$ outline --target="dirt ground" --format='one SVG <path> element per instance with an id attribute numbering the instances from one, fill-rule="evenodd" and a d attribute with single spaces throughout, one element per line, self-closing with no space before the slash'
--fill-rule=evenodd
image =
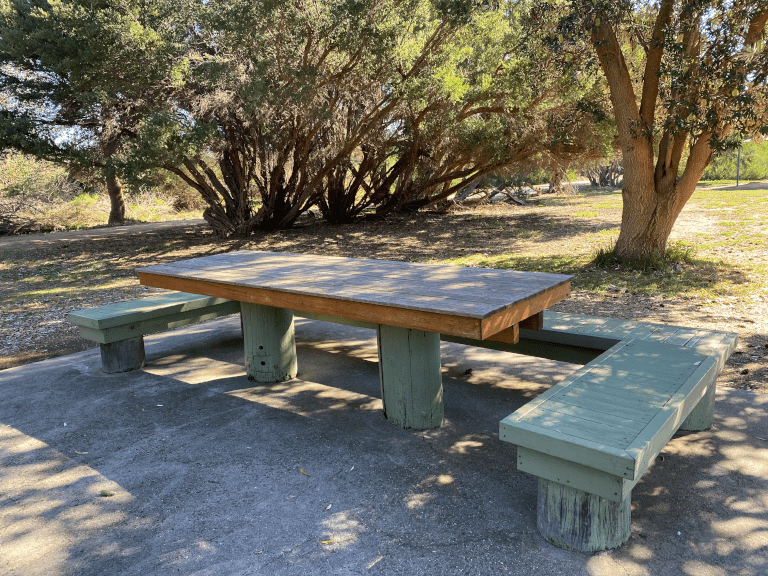
<path id="1" fill-rule="evenodd" d="M 69 311 L 139 297 L 156 291 L 138 285 L 135 267 L 235 250 L 249 249 L 411 261 L 451 263 L 470 266 L 509 263 L 511 267 L 576 274 L 570 298 L 554 307 L 560 311 L 701 327 L 738 332 L 741 343 L 718 380 L 721 386 L 768 392 L 768 294 L 760 266 L 768 266 L 768 245 L 747 239 L 749 250 L 737 243 L 715 242 L 696 253 L 700 263 L 675 268 L 655 284 L 654 277 L 641 279 L 642 287 L 623 281 L 623 271 L 597 271 L 586 264 L 595 250 L 616 239 L 621 213 L 620 195 L 614 194 L 596 198 L 604 204 L 585 208 L 584 200 L 557 199 L 522 207 L 503 203 L 465 208 L 451 212 L 410 214 L 333 227 L 309 215 L 295 229 L 223 242 L 213 237 L 203 223 L 182 223 L 172 226 L 139 225 L 106 230 L 99 234 L 73 233 L 38 235 L 21 243 L 15 238 L 0 238 L 0 370 L 95 347 L 95 343 L 83 340 L 65 318 Z M 725 224 L 709 205 L 690 202 L 677 224 L 672 238 L 698 243 Z M 674 284 L 675 275 L 701 279 L 705 288 Z M 761 221 L 743 224 L 759 239 L 764 234 Z"/>

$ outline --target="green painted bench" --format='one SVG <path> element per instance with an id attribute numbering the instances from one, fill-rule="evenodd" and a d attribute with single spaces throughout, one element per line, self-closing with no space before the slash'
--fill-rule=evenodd
<path id="1" fill-rule="evenodd" d="M 236 301 L 180 292 L 171 292 L 136 300 L 127 301 L 94 308 L 70 312 L 69 321 L 79 326 L 81 336 L 86 339 L 98 342 L 101 348 L 102 370 L 107 373 L 123 372 L 140 368 L 144 365 L 145 356 L 143 336 L 226 315 L 240 313 L 240 303 Z"/>
<path id="2" fill-rule="evenodd" d="M 546 312 L 541 331 L 521 330 L 519 343 L 506 349 L 555 359 L 581 362 L 596 354 L 580 369 L 500 422 L 500 439 L 517 445 L 517 469 L 539 476 L 537 526 L 547 540 L 560 547 L 582 551 L 596 551 L 621 546 L 630 536 L 630 510 L 631 490 L 677 430 L 703 430 L 712 426 L 716 379 L 737 343 L 737 334 L 709 330 Z"/>

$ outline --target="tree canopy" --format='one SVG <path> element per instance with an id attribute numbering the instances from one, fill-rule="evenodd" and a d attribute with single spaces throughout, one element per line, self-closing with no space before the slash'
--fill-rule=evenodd
<path id="1" fill-rule="evenodd" d="M 575 54 L 583 67 L 600 66 L 608 84 L 624 165 L 622 225 L 616 248 L 618 258 L 636 258 L 662 253 L 676 219 L 712 158 L 712 152 L 734 147 L 747 135 L 768 135 L 768 53 L 765 40 L 768 4 L 765 0 L 661 0 L 653 3 L 627 0 L 573 0 L 567 3 L 554 2 L 541 6 L 556 49 Z"/>
<path id="2" fill-rule="evenodd" d="M 303 211 L 317 205 L 330 222 L 348 221 L 370 207 L 378 214 L 438 202 L 485 174 L 502 168 L 599 154 L 612 130 L 604 87 L 597 75 L 582 71 L 548 48 L 549 39 L 529 12 L 536 2 L 507 2 L 485 6 L 463 1 L 396 0 L 264 1 L 98 0 L 0 0 L 0 93 L 0 142 L 7 147 L 100 166 L 106 174 L 139 181 L 151 167 L 160 167 L 178 175 L 208 202 L 204 217 L 221 235 L 244 235 L 253 230 L 290 226 Z"/>

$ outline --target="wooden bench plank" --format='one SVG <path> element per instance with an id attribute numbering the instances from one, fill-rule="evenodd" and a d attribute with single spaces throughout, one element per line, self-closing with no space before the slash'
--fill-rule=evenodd
<path id="1" fill-rule="evenodd" d="M 577 386 L 570 386 L 550 398 L 551 401 L 557 401 L 577 407 L 581 407 L 618 416 L 622 419 L 646 423 L 652 419 L 652 411 L 649 411 L 645 402 L 639 398 L 629 398 L 602 393 L 589 388 L 581 388 Z"/>
<path id="2" fill-rule="evenodd" d="M 728 333 L 722 332 L 714 332 L 701 330 L 697 335 L 688 342 L 685 346 L 700 349 L 705 353 L 709 350 L 714 350 L 724 342 L 728 337 Z"/>
<path id="3" fill-rule="evenodd" d="M 233 303 L 231 300 L 180 292 L 165 293 L 141 299 L 125 301 L 95 308 L 75 311 L 69 313 L 69 321 L 75 324 L 97 330 L 102 330 L 117 326 L 121 326 L 135 322 L 144 321 L 173 314 L 188 312 L 193 315 L 193 311 L 219 305 L 223 308 L 231 307 L 234 313 L 239 312 L 237 303 Z"/>
<path id="4" fill-rule="evenodd" d="M 591 493 L 614 502 L 620 502 L 627 498 L 638 480 L 632 480 L 619 476 L 607 474 L 592 467 L 568 460 L 547 455 L 537 450 L 531 450 L 524 447 L 517 447 L 517 466 L 519 470 L 580 490 Z"/>
<path id="5" fill-rule="evenodd" d="M 645 409 L 663 406 L 672 392 L 680 387 L 677 385 L 659 390 L 650 389 L 647 385 L 634 383 L 624 386 L 616 385 L 614 380 L 609 380 L 607 384 L 598 383 L 585 378 L 581 378 L 576 381 L 570 383 L 567 389 L 575 394 L 583 392 L 596 394 L 601 396 L 610 402 L 623 403 L 638 406 L 645 406 Z"/>
<path id="6" fill-rule="evenodd" d="M 615 447 L 626 449 L 636 438 L 632 431 L 639 432 L 629 420 L 622 434 L 617 434 L 607 426 L 600 426 L 596 415 L 585 408 L 580 419 L 573 419 L 578 410 L 565 414 L 561 403 L 555 399 L 567 388 L 577 394 L 579 389 L 570 387 L 575 383 L 587 384 L 596 375 L 606 378 L 599 386 L 614 387 L 617 394 L 626 397 L 630 395 L 643 402 L 637 404 L 647 413 L 662 410 L 680 393 L 680 389 L 698 369 L 707 356 L 699 353 L 692 349 L 643 341 L 629 341 L 611 353 L 562 383 L 562 387 L 535 411 L 528 411 L 518 419 L 547 428 L 555 427 L 561 431 L 567 431 L 578 438 L 599 442 L 601 438 Z M 666 366 L 671 377 L 679 381 L 679 385 L 662 385 L 664 390 L 658 390 L 659 386 L 651 387 L 658 382 L 665 382 L 663 371 L 648 371 L 649 357 L 653 363 Z M 626 390 L 627 385 L 640 386 L 634 390 Z M 640 361 L 635 363 L 631 354 L 636 354 Z M 614 364 L 631 369 L 614 369 Z M 607 424 L 612 420 L 606 417 L 603 421 Z M 617 426 L 621 426 L 620 421 L 613 420 Z M 643 380 L 649 388 L 643 389 Z"/>
<path id="7" fill-rule="evenodd" d="M 658 325 L 639 323 L 631 321 L 627 321 L 611 331 L 602 334 L 607 337 L 613 337 L 618 340 L 633 339 L 644 339 L 663 328 Z"/>
<path id="8" fill-rule="evenodd" d="M 550 456 L 580 463 L 582 465 L 617 476 L 634 480 L 635 458 L 624 450 L 604 443 L 578 437 L 553 429 L 545 429 L 523 420 L 514 421 L 514 431 L 510 425 L 506 425 L 504 419 L 500 428 L 500 439 L 515 444 L 519 447 L 538 447 L 542 441 L 546 453 Z M 557 442 L 546 442 L 552 438 Z"/>
<path id="9" fill-rule="evenodd" d="M 646 417 L 639 420 L 617 415 L 613 412 L 587 402 L 570 402 L 560 394 L 550 399 L 547 404 L 548 413 L 561 415 L 574 418 L 577 422 L 585 421 L 597 425 L 599 429 L 606 427 L 611 429 L 615 428 L 627 433 L 631 437 L 630 433 L 635 432 L 639 433 L 652 418 L 649 410 L 639 412 Z"/>
<path id="10" fill-rule="evenodd" d="M 681 327 L 674 331 L 663 335 L 659 332 L 649 336 L 646 340 L 651 341 L 655 341 L 677 346 L 684 346 L 697 334 L 698 330 Z"/>
<path id="11" fill-rule="evenodd" d="M 620 450 L 625 450 L 636 437 L 638 431 L 633 431 L 626 428 L 612 426 L 560 413 L 548 403 L 545 407 L 535 409 L 518 420 L 544 430 L 554 430 L 577 439 L 584 440 L 599 444 L 603 444 L 614 447 Z M 540 440 L 536 447 L 546 453 L 552 440 Z"/>
<path id="12" fill-rule="evenodd" d="M 95 308 L 70 312 L 69 320 L 78 326 L 82 337 L 99 343 L 102 361 L 102 370 L 107 373 L 123 372 L 143 367 L 145 359 L 143 336 L 198 322 L 240 312 L 240 303 L 225 299 L 202 296 L 195 294 L 174 292 L 131 301 L 112 304 Z"/>
<path id="13" fill-rule="evenodd" d="M 603 326 L 608 322 L 607 318 L 588 317 L 572 314 L 563 313 L 557 314 L 544 310 L 546 328 L 555 331 L 561 331 L 573 334 L 588 334 L 593 332 Z"/>
<path id="14" fill-rule="evenodd" d="M 117 342 L 173 329 L 194 323 L 213 319 L 227 315 L 240 313 L 240 303 L 228 301 L 203 309 L 195 309 L 141 321 L 136 320 L 129 324 L 100 329 L 95 329 L 85 326 L 80 326 L 80 333 L 83 338 L 104 344 Z"/>
<path id="15" fill-rule="evenodd" d="M 693 372 L 685 386 L 680 389 L 646 426 L 631 444 L 626 448 L 628 453 L 634 456 L 636 463 L 635 474 L 639 477 L 656 457 L 706 392 L 708 387 L 713 384 L 720 371 L 717 367 L 717 361 L 712 358 L 706 358 Z"/>

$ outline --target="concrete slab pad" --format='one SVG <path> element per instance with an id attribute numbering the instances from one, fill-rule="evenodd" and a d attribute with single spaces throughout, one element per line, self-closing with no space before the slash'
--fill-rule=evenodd
<path id="1" fill-rule="evenodd" d="M 0 575 L 163 575 L 330 574 L 707 575 L 768 573 L 768 396 L 733 390 L 719 391 L 715 426 L 711 431 L 678 435 L 633 492 L 632 538 L 622 548 L 594 555 L 566 552 L 546 543 L 535 528 L 536 478 L 515 470 L 515 447 L 498 440 L 498 421 L 574 369 L 571 365 L 448 344 L 442 345 L 446 422 L 441 429 L 418 433 L 395 428 L 381 414 L 374 331 L 304 320 L 296 321 L 300 376 L 291 382 L 258 386 L 246 379 L 238 320 L 229 318 L 147 338 L 148 365 L 140 371 L 109 375 L 101 373 L 98 349 L 0 372 Z"/>

